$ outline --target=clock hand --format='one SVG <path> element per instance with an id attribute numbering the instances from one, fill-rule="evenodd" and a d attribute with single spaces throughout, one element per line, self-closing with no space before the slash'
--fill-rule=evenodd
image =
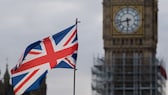
<path id="1" fill-rule="evenodd" d="M 122 22 L 127 22 L 127 20 L 121 20 L 123 21 L 119 21 Z"/>
<path id="2" fill-rule="evenodd" d="M 128 18 L 126 18 L 126 20 L 119 21 L 122 22 L 128 22 L 132 20 Z"/>
<path id="3" fill-rule="evenodd" d="M 129 26 L 129 21 L 131 21 L 131 19 L 127 18 L 126 17 L 127 27 Z"/>

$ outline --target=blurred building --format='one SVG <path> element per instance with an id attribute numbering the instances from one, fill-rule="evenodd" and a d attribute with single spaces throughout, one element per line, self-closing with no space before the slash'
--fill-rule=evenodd
<path id="1" fill-rule="evenodd" d="M 6 65 L 6 69 L 5 74 L 4 74 L 2 79 L 0 79 L 0 95 L 14 95 L 13 88 L 11 84 L 10 83 L 10 76 L 8 68 L 8 65 Z M 46 79 L 47 78 L 43 79 L 43 81 L 39 89 L 38 90 L 34 90 L 34 91 L 27 93 L 22 94 L 25 95 L 47 95 L 47 90 Z M 1 72 L 0 74 L 1 76 Z"/>
<path id="2" fill-rule="evenodd" d="M 165 78 L 162 77 L 163 73 L 160 72 L 161 68 L 160 63 L 156 57 L 156 53 L 158 38 L 158 0 L 103 0 L 103 33 L 104 47 L 105 53 L 104 57 L 100 57 L 94 58 L 94 64 L 92 68 L 92 89 L 93 95 L 165 95 Z"/>

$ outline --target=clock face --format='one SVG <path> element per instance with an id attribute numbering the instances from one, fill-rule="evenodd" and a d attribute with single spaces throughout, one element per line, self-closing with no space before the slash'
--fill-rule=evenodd
<path id="1" fill-rule="evenodd" d="M 125 8 L 120 9 L 116 14 L 114 17 L 114 24 L 115 26 L 118 30 L 119 31 L 123 33 L 131 33 L 135 31 L 139 28 L 140 24 L 140 15 L 138 11 L 134 9 L 129 7 L 125 7 Z"/>

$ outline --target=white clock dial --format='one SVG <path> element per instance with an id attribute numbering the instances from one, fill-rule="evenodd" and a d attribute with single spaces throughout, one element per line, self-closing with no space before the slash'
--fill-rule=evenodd
<path id="1" fill-rule="evenodd" d="M 129 7 L 124 7 L 126 8 L 123 8 L 117 12 L 117 13 L 114 18 L 114 23 L 116 28 L 120 31 L 124 33 L 130 33 L 136 31 L 140 25 L 140 22 L 141 18 L 139 12 L 134 9 Z"/>

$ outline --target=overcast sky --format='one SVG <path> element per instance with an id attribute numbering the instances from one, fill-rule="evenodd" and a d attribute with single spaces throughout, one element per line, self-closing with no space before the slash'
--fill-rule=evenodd
<path id="1" fill-rule="evenodd" d="M 9 68 L 12 68 L 17 62 L 21 54 L 29 44 L 38 40 L 42 39 L 47 36 L 54 34 L 70 26 L 75 23 L 75 19 L 78 18 L 81 22 L 78 27 L 79 43 L 79 49 L 77 67 L 78 68 L 76 78 L 76 95 L 91 95 L 91 67 L 93 63 L 93 56 L 99 56 L 103 55 L 102 27 L 102 0 L 0 0 L 0 63 L 0 68 L 4 73 L 6 62 L 7 64 L 6 57 L 8 60 Z M 48 73 L 47 78 L 47 91 L 48 95 L 55 95 L 59 94 L 64 95 L 69 95 L 73 94 L 73 70 L 63 69 L 55 69 Z M 168 46 L 167 42 L 168 38 L 168 31 L 166 31 L 168 26 L 168 13 L 167 8 L 168 0 L 159 0 L 159 29 L 158 33 L 159 41 L 157 51 L 157 56 L 163 58 L 168 62 Z M 2 74 L 0 77 L 3 77 Z"/>

